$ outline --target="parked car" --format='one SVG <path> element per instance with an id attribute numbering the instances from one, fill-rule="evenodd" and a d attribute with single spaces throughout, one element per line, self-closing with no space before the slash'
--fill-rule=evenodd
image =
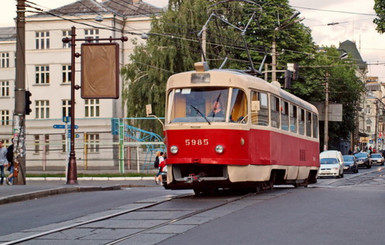
<path id="1" fill-rule="evenodd" d="M 360 152 L 353 155 L 357 158 L 357 162 L 359 167 L 362 166 L 366 166 L 366 168 L 371 168 L 372 165 L 370 160 L 369 159 L 369 154 L 366 152 Z"/>
<path id="2" fill-rule="evenodd" d="M 384 165 L 385 160 L 381 153 L 372 153 L 369 159 L 371 162 L 371 164 L 378 164 L 382 166 L 383 165 Z"/>
<path id="3" fill-rule="evenodd" d="M 354 173 L 358 173 L 358 165 L 356 157 L 353 155 L 343 155 L 344 165 L 344 173 L 348 173 L 349 172 Z"/>
<path id="4" fill-rule="evenodd" d="M 328 177 L 326 176 L 333 177 L 342 178 L 344 173 L 344 164 L 342 155 L 340 151 L 332 150 L 327 150 L 329 151 L 324 151 L 320 153 L 320 166 L 318 174 L 319 177 Z"/>

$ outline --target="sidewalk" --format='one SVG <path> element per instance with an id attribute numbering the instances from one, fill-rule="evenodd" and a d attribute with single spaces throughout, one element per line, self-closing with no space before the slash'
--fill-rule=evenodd
<path id="1" fill-rule="evenodd" d="M 61 178 L 48 177 L 44 178 L 26 178 L 26 185 L 16 185 L 10 186 L 5 184 L 0 187 L 0 205 L 3 204 L 27 200 L 44 197 L 50 195 L 54 195 L 75 192 L 92 191 L 115 190 L 130 187 L 153 187 L 157 186 L 154 181 L 154 177 L 91 177 L 77 178 L 78 184 L 70 185 L 66 183 L 66 178 Z"/>

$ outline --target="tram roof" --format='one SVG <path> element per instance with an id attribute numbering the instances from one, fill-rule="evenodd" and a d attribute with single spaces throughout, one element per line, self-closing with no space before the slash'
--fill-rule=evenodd
<path id="1" fill-rule="evenodd" d="M 317 111 L 316 107 L 308 102 L 286 91 L 279 87 L 260 78 L 238 70 L 218 69 L 214 69 L 203 72 L 189 71 L 175 74 L 170 77 L 167 83 L 167 89 L 175 88 L 188 87 L 213 86 L 224 86 L 246 88 L 269 92 L 278 96 L 284 99 L 292 102 L 309 110 L 313 111 Z M 210 74 L 209 81 L 201 82 L 193 82 L 192 80 L 193 74 L 198 74 L 202 76 L 205 74 Z"/>

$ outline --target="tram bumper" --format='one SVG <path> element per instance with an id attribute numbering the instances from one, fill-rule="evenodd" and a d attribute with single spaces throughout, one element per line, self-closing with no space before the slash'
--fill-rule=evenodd
<path id="1" fill-rule="evenodd" d="M 206 165 L 200 164 L 174 164 L 168 166 L 167 184 L 168 188 L 173 189 L 191 189 L 198 186 L 226 186 L 230 183 L 227 172 L 227 165 L 214 165 L 210 164 Z"/>

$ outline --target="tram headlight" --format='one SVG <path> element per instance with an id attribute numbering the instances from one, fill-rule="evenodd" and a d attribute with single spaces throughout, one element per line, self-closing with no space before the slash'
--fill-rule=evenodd
<path id="1" fill-rule="evenodd" d="M 177 154 L 179 150 L 177 146 L 174 145 L 170 147 L 170 152 L 173 154 Z"/>
<path id="2" fill-rule="evenodd" d="M 217 145 L 215 148 L 216 153 L 221 154 L 223 153 L 224 149 L 225 148 L 221 145 Z"/>

